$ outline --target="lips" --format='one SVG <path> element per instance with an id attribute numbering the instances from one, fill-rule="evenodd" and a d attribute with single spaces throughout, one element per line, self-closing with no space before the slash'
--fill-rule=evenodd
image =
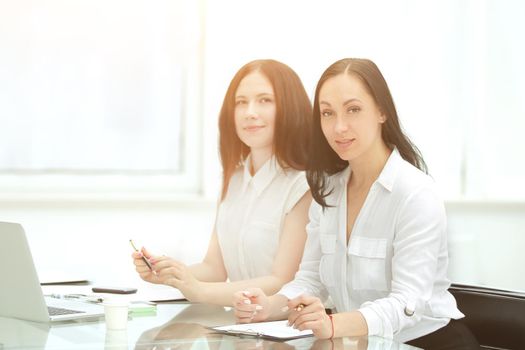
<path id="1" fill-rule="evenodd" d="M 249 126 L 245 126 L 243 129 L 246 131 L 250 132 L 254 132 L 259 130 L 265 127 L 261 125 L 251 125 Z"/>
<path id="2" fill-rule="evenodd" d="M 351 138 L 353 139 L 344 139 L 336 140 L 335 142 L 338 147 L 344 149 L 348 148 L 352 145 L 355 140 L 355 138 Z"/>

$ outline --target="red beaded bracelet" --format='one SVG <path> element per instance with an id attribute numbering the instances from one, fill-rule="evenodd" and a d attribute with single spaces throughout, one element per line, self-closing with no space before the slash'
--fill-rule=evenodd
<path id="1" fill-rule="evenodd" d="M 331 335 L 329 339 L 333 339 L 334 333 L 334 324 L 332 314 L 329 314 L 328 317 L 330 318 L 331 324 L 331 331 L 332 329 Z"/>

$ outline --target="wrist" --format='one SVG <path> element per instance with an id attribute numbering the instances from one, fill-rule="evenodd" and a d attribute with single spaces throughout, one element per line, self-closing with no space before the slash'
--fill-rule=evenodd
<path id="1" fill-rule="evenodd" d="M 193 288 L 193 293 L 190 293 L 193 295 L 192 302 L 203 303 L 207 302 L 208 298 L 207 300 L 206 291 L 209 289 L 205 287 L 203 282 L 199 281 L 196 281 Z"/>
<path id="2" fill-rule="evenodd" d="M 329 338 L 330 340 L 334 338 L 335 332 L 335 330 L 333 316 L 332 314 L 329 314 L 328 317 L 330 321 L 331 333 L 329 334 L 331 334 Z"/>

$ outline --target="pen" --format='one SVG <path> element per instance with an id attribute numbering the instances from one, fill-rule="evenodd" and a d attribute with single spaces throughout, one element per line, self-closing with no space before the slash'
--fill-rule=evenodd
<path id="1" fill-rule="evenodd" d="M 149 261 L 143 256 L 145 255 L 142 255 L 142 259 L 146 264 L 150 270 L 153 270 L 151 265 Z M 131 245 L 136 252 L 140 252 L 139 251 L 134 244 L 131 238 L 129 241 Z"/>
<path id="2" fill-rule="evenodd" d="M 307 306 L 301 303 L 295 307 L 294 310 L 298 312 L 302 311 L 302 310 Z M 281 308 L 282 313 L 283 312 L 287 312 L 289 310 L 288 306 L 285 306 Z"/>
<path id="3" fill-rule="evenodd" d="M 92 296 L 80 294 L 50 294 L 49 297 L 57 299 L 77 300 L 86 302 L 95 303 L 99 303 L 103 302 L 103 298 L 95 296 Z"/>

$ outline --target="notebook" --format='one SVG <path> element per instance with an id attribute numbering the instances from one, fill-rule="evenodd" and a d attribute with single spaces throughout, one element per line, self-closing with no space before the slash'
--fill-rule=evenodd
<path id="1" fill-rule="evenodd" d="M 277 321 L 242 324 L 237 324 L 225 326 L 211 327 L 209 328 L 218 333 L 237 336 L 252 336 L 277 341 L 285 341 L 305 337 L 312 336 L 313 334 L 311 330 L 301 331 L 287 325 L 287 320 Z"/>
<path id="2" fill-rule="evenodd" d="M 90 318 L 103 316 L 104 310 L 102 305 L 76 301 L 44 297 L 24 230 L 20 224 L 0 222 L 0 273 L 2 284 L 0 291 L 0 316 L 40 322 L 62 321 L 66 320 Z"/>

